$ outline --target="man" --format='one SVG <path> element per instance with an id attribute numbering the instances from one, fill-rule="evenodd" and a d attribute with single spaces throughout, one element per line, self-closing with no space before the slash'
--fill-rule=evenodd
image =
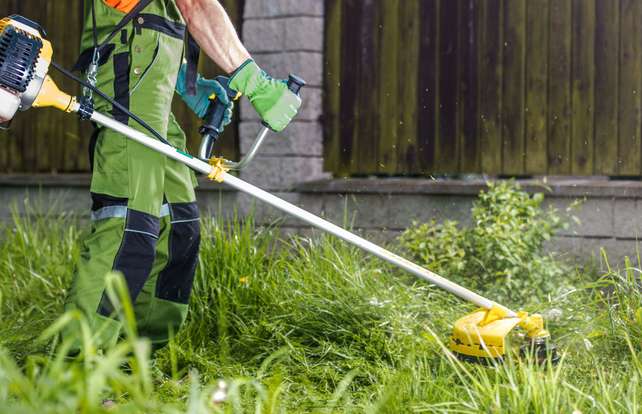
<path id="1" fill-rule="evenodd" d="M 110 130 L 100 128 L 94 136 L 92 189 L 92 230 L 83 243 L 81 256 L 67 303 L 66 309 L 79 309 L 87 318 L 101 348 L 113 347 L 121 334 L 122 327 L 116 315 L 116 308 L 106 293 L 105 277 L 111 270 L 123 273 L 133 302 L 140 335 L 150 338 L 155 349 L 166 345 L 170 332 L 176 332 L 185 319 L 198 257 L 200 238 L 199 215 L 194 192 L 195 176 L 188 168 Z M 230 87 L 248 98 L 265 123 L 277 132 L 283 130 L 297 113 L 301 100 L 287 88 L 285 82 L 270 78 L 258 67 L 240 41 L 228 16 L 217 0 L 154 0 L 115 35 L 101 57 L 96 86 L 141 118 L 177 148 L 185 148 L 186 139 L 170 110 L 175 89 L 198 115 L 203 116 L 207 109 L 209 96 L 214 92 L 228 107 L 228 123 L 231 106 L 220 83 L 198 78 L 195 96 L 187 92 L 187 71 L 183 62 L 186 28 L 205 53 L 231 76 Z M 135 8 L 140 0 L 85 0 L 85 25 L 81 45 L 82 51 L 93 50 L 94 45 L 110 37 L 125 15 Z M 95 104 L 97 110 L 111 113 L 117 119 L 145 132 L 137 123 L 105 101 L 97 98 Z M 92 8 L 95 14 L 95 32 Z M 64 336 L 75 334 L 67 331 Z"/>

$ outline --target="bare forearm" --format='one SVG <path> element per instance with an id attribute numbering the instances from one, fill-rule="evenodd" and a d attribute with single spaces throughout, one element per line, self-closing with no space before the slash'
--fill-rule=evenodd
<path id="1" fill-rule="evenodd" d="M 241 42 L 229 17 L 224 9 L 217 0 L 175 0 L 186 22 L 190 32 L 203 51 L 227 73 L 231 73 L 251 56 Z"/>

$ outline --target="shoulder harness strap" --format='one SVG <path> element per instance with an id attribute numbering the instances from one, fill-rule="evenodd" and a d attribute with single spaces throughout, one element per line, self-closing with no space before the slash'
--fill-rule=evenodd
<path id="1" fill-rule="evenodd" d="M 94 50 L 97 50 L 101 56 L 109 56 L 109 53 L 102 53 L 110 48 L 109 44 L 118 33 L 128 24 L 154 0 L 141 0 L 130 12 L 125 15 L 106 39 L 102 43 L 98 44 L 96 32 L 96 23 L 94 10 L 92 10 L 92 17 L 94 36 L 94 49 L 90 49 L 82 53 L 73 68 L 74 71 L 78 70 L 84 72 L 91 62 L 91 59 L 94 54 Z"/>

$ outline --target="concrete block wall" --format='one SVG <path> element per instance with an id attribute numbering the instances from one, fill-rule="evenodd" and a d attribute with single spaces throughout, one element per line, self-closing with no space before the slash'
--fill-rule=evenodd
<path id="1" fill-rule="evenodd" d="M 323 180 L 297 185 L 296 191 L 274 191 L 278 196 L 336 224 L 350 227 L 376 242 L 390 241 L 415 222 L 455 220 L 465 225 L 470 224 L 471 206 L 480 191 L 485 188 L 485 181 L 400 179 L 351 179 Z M 550 190 L 546 190 L 536 181 L 522 180 L 521 184 L 529 192 L 545 192 L 546 203 L 563 212 L 578 200 L 582 203 L 570 213 L 580 219 L 558 235 L 549 243 L 549 249 L 575 263 L 600 262 L 600 249 L 605 249 L 612 263 L 621 263 L 624 256 L 636 257 L 642 232 L 642 182 L 575 179 L 566 179 L 561 182 L 547 182 Z M 27 200 L 32 212 L 42 212 L 74 214 L 83 219 L 89 219 L 89 176 L 0 176 L 0 222 L 11 222 L 12 208 L 23 207 Z M 251 212 L 259 225 L 278 223 L 285 233 L 311 234 L 311 229 L 299 221 L 256 201 L 250 196 L 234 192 L 224 186 L 203 180 L 197 196 L 203 216 L 230 218 L 236 213 L 241 217 Z"/>
<path id="2" fill-rule="evenodd" d="M 246 0 L 245 5 L 243 33 L 244 43 L 259 65 L 274 77 L 287 78 L 289 73 L 294 73 L 304 78 L 308 84 L 302 93 L 303 104 L 300 114 L 288 129 L 282 133 L 270 137 L 254 163 L 241 173 L 242 178 L 263 188 L 280 193 L 291 192 L 294 187 L 302 182 L 324 178 L 322 153 L 323 133 L 321 122 L 322 109 L 324 2 L 319 0 Z M 260 128 L 259 118 L 247 100 L 241 102 L 240 146 L 243 155 L 249 150 Z"/>
<path id="3" fill-rule="evenodd" d="M 392 240 L 415 222 L 455 220 L 465 225 L 470 224 L 472 205 L 479 192 L 486 188 L 484 180 L 430 180 L 397 178 L 399 179 L 363 179 L 327 180 L 299 185 L 300 199 L 314 205 L 321 215 L 338 224 L 346 222 L 376 240 Z M 520 180 L 522 187 L 532 193 L 543 192 L 546 198 L 545 207 L 554 207 L 570 226 L 561 232 L 548 244 L 547 248 L 574 263 L 600 262 L 602 249 L 606 252 L 611 263 L 620 263 L 625 256 L 636 258 L 642 247 L 642 181 L 614 181 L 598 178 L 569 178 L 548 179 L 546 190 L 540 180 Z"/>

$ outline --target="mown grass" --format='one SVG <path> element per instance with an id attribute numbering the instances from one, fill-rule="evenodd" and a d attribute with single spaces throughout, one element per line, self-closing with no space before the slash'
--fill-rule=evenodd
<path id="1" fill-rule="evenodd" d="M 277 230 L 205 220 L 202 253 L 188 322 L 168 347 L 150 358 L 148 343 L 132 334 L 118 348 L 102 353 L 94 349 L 87 337 L 83 354 L 72 361 L 51 349 L 59 327 L 81 317 L 72 313 L 61 317 L 65 291 L 79 253 L 79 227 L 73 218 L 43 214 L 15 218 L 5 229 L 0 244 L 0 412 L 15 413 L 136 413 L 140 412 L 377 413 L 433 412 L 456 413 L 499 412 L 513 413 L 642 412 L 642 298 L 638 269 L 628 262 L 619 268 L 608 268 L 597 278 L 572 271 L 556 291 L 529 303 L 529 309 L 544 312 L 564 357 L 560 365 L 542 367 L 512 358 L 498 367 L 471 366 L 453 359 L 444 347 L 452 322 L 473 308 L 449 295 L 409 277 L 329 237 L 280 239 Z M 211 402 L 220 379 L 226 380 L 227 401 L 221 405 Z M 113 294 L 123 298 L 118 277 L 112 276 Z M 107 410 L 100 403 L 105 398 L 115 399 L 116 406 Z M 132 373 L 121 368 L 127 363 Z"/>

